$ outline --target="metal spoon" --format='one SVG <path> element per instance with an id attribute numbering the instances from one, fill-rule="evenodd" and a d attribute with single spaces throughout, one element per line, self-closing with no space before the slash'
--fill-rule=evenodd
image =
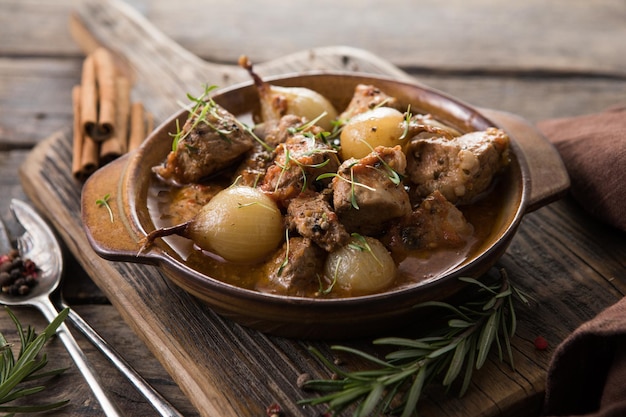
<path id="1" fill-rule="evenodd" d="M 25 296 L 11 296 L 0 292 L 0 303 L 11 306 L 24 305 L 33 306 L 39 309 L 50 323 L 59 314 L 48 296 L 57 288 L 61 278 L 62 262 L 62 256 L 60 248 L 49 233 L 49 229 L 43 227 L 41 218 L 33 216 L 34 212 L 23 203 L 13 199 L 11 207 L 19 221 L 27 231 L 23 236 L 18 239 L 18 248 L 22 257 L 32 259 L 41 270 L 37 285 Z M 100 384 L 91 365 L 75 340 L 65 325 L 61 324 L 57 330 L 57 334 L 64 344 L 67 350 L 98 400 L 107 416 L 121 416 L 116 407 Z"/>
<path id="2" fill-rule="evenodd" d="M 11 202 L 11 210 L 18 221 L 26 231 L 18 240 L 18 249 L 22 257 L 30 259 L 42 270 L 37 284 L 27 296 L 10 296 L 0 292 L 0 303 L 7 305 L 29 305 L 39 308 L 49 321 L 58 315 L 57 307 L 62 308 L 66 307 L 59 290 L 55 292 L 61 280 L 63 264 L 61 250 L 54 234 L 45 221 L 27 204 L 14 198 Z M 151 386 L 92 328 L 74 311 L 70 310 L 67 319 L 95 345 L 142 394 L 161 416 L 182 417 L 180 413 Z M 107 416 L 120 416 L 119 412 L 99 384 L 92 368 L 67 328 L 62 323 L 57 332 L 100 403 Z M 10 248 L 10 242 L 5 231 L 0 230 L 0 248 L 3 244 L 9 244 L 1 253 L 6 253 Z M 4 229 L 1 221 L 0 229 Z"/>

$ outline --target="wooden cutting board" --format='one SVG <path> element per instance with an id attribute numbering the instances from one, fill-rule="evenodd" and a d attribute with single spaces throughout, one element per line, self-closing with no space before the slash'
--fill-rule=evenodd
<path id="1" fill-rule="evenodd" d="M 80 207 L 81 184 L 71 177 L 71 134 L 69 130 L 52 135 L 33 150 L 21 168 L 20 173 L 25 192 L 40 211 L 46 214 L 72 253 L 119 311 L 123 318 L 144 341 L 203 416 L 263 416 L 268 405 L 278 403 L 289 416 L 318 416 L 325 408 L 304 408 L 297 404 L 298 400 L 311 395 L 297 387 L 297 377 L 306 372 L 313 377 L 329 378 L 328 372 L 306 349 L 312 345 L 329 357 L 333 356 L 328 343 L 286 339 L 269 336 L 242 327 L 217 315 L 200 302 L 170 283 L 156 267 L 104 261 L 92 251 L 82 229 Z M 207 63 L 195 57 L 166 38 L 127 5 L 114 0 L 82 2 L 70 27 L 86 52 L 101 44 L 113 51 L 134 80 L 135 93 L 160 122 L 178 108 L 177 101 L 206 82 L 223 86 L 248 79 L 248 74 L 238 68 Z M 538 410 L 541 402 L 548 357 L 535 355 L 527 334 L 513 340 L 516 370 L 494 358 L 476 375 L 472 387 L 462 400 L 435 389 L 429 391 L 420 405 L 421 416 L 489 416 Z M 359 71 L 411 79 L 408 75 L 387 62 L 364 51 L 341 46 L 307 51 L 255 66 L 259 73 L 264 76 L 316 69 Z M 369 340 L 342 343 L 358 348 L 374 351 Z M 356 370 L 364 365 L 353 358 L 346 358 L 344 365 Z"/>

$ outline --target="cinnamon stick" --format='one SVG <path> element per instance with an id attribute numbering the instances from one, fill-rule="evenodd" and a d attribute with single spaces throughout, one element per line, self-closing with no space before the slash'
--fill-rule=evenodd
<path id="1" fill-rule="evenodd" d="M 95 65 L 93 56 L 90 55 L 84 60 L 82 68 L 80 90 L 81 94 L 80 107 L 80 111 L 81 129 L 84 135 L 91 135 L 96 129 L 98 118 L 98 95 L 96 81 Z"/>
<path id="2" fill-rule="evenodd" d="M 82 166 L 81 171 L 81 177 L 85 179 L 95 172 L 99 166 L 98 157 L 98 145 L 89 135 L 84 137 L 81 161 Z"/>
<path id="3" fill-rule="evenodd" d="M 80 110 L 81 92 L 81 85 L 75 85 L 72 90 L 73 125 L 72 154 L 72 173 L 75 178 L 80 179 L 79 176 L 81 169 L 81 160 L 83 144 L 83 132 L 81 122 Z"/>
<path id="4" fill-rule="evenodd" d="M 72 90 L 72 102 L 74 115 L 73 132 L 72 175 L 78 180 L 83 181 L 97 169 L 98 165 L 98 147 L 90 138 L 84 135 L 81 118 L 81 108 L 82 86 L 75 86 Z"/>
<path id="5" fill-rule="evenodd" d="M 146 136 L 149 136 L 154 129 L 154 117 L 151 112 L 147 112 L 145 113 L 146 117 Z"/>
<path id="6" fill-rule="evenodd" d="M 128 148 L 129 152 L 139 147 L 141 143 L 142 143 L 146 136 L 146 129 L 145 112 L 143 104 L 140 102 L 134 102 L 131 107 L 131 113 L 130 130 L 129 143 Z"/>
<path id="7" fill-rule="evenodd" d="M 113 160 L 127 152 L 128 130 L 128 126 L 130 114 L 130 83 L 126 77 L 118 76 L 116 79 L 116 98 L 115 102 L 116 111 L 115 130 L 112 137 L 102 142 L 100 149 L 100 158 L 101 166 Z"/>
<path id="8" fill-rule="evenodd" d="M 114 133 L 116 121 L 116 72 L 114 60 L 112 55 L 106 48 L 98 48 L 93 54 L 98 92 L 98 119 L 95 131 L 90 132 L 90 136 L 97 141 L 102 141 L 111 137 Z"/>
<path id="9" fill-rule="evenodd" d="M 116 78 L 118 91 L 117 112 L 118 117 L 117 120 L 118 133 L 116 135 L 121 145 L 123 154 L 128 151 L 128 141 L 130 117 L 131 109 L 130 111 L 131 102 L 130 98 L 131 88 L 131 83 L 129 79 L 123 76 L 121 76 Z"/>
<path id="10" fill-rule="evenodd" d="M 75 178 L 85 181 L 96 169 L 129 151 L 138 148 L 148 134 L 155 127 L 152 115 L 145 111 L 143 104 L 139 102 L 131 104 L 131 81 L 118 70 L 112 53 L 100 46 L 86 57 L 82 67 L 81 84 L 73 88 L 72 95 L 74 118 L 74 129 L 72 159 L 72 172 Z"/>

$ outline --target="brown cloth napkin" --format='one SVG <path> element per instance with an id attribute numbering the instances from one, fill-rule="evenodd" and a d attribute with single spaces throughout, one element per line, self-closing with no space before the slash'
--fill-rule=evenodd
<path id="1" fill-rule="evenodd" d="M 602 312 L 595 318 L 576 329 L 557 349 L 552 359 L 547 379 L 543 415 L 556 416 L 619 417 L 626 416 L 626 298 Z"/>
<path id="2" fill-rule="evenodd" d="M 574 331 L 555 351 L 548 373 L 543 414 L 547 416 L 626 417 L 626 298 L 623 299 Z M 626 232 L 626 107 L 619 107 L 601 113 L 541 122 L 537 126 L 555 146 L 561 154 L 571 179 L 571 194 L 588 213 Z"/>
<path id="3" fill-rule="evenodd" d="M 621 106 L 600 113 L 568 118 L 548 120 L 539 123 L 538 128 L 557 148 L 565 164 L 571 180 L 571 194 L 588 212 L 607 223 L 626 232 L 626 106 Z"/>

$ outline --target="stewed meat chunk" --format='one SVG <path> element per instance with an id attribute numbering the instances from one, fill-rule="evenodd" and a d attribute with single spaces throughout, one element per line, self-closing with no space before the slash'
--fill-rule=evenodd
<path id="1" fill-rule="evenodd" d="M 412 115 L 409 121 L 407 134 L 406 136 L 413 139 L 422 138 L 439 137 L 451 139 L 455 137 L 462 136 L 460 132 L 452 127 L 445 124 L 436 119 L 430 114 L 418 114 Z"/>
<path id="2" fill-rule="evenodd" d="M 206 104 L 208 111 L 203 111 L 199 109 L 189 117 L 183 127 L 175 149 L 168 154 L 164 165 L 154 167 L 154 172 L 165 179 L 184 184 L 197 182 L 229 166 L 251 149 L 254 142 L 254 138 L 231 113 L 215 103 L 210 102 Z"/>
<path id="3" fill-rule="evenodd" d="M 255 187 L 263 182 L 267 169 L 274 163 L 275 153 L 274 148 L 279 145 L 284 143 L 295 134 L 299 128 L 306 124 L 306 120 L 301 117 L 293 115 L 287 115 L 277 120 L 266 121 L 254 129 L 255 134 L 263 141 L 265 145 L 255 141 L 253 148 L 247 152 L 243 160 L 235 173 L 234 178 L 239 181 L 239 184 Z M 308 130 L 311 135 L 313 131 L 318 132 L 318 128 L 314 126 Z"/>
<path id="4" fill-rule="evenodd" d="M 267 169 L 266 174 L 260 186 L 263 190 L 271 195 L 273 199 L 285 206 L 287 205 L 289 200 L 296 197 L 302 192 L 312 188 L 324 188 L 328 180 L 317 183 L 317 177 L 325 173 L 335 173 L 339 165 L 339 161 L 336 151 L 329 145 L 317 139 L 314 135 L 308 132 L 296 132 L 276 148 L 276 154 L 273 164 Z"/>
<path id="5" fill-rule="evenodd" d="M 385 223 L 392 219 L 405 216 L 411 211 L 409 197 L 402 183 L 401 178 L 405 171 L 406 165 L 406 157 L 399 146 L 391 148 L 379 146 L 370 154 L 359 160 L 352 158 L 343 162 L 338 171 L 338 176 L 332 180 L 334 210 L 339 216 L 341 221 L 349 232 L 354 232 L 366 235 L 376 235 L 384 230 Z"/>
<path id="6" fill-rule="evenodd" d="M 264 270 L 264 275 L 268 280 L 267 284 L 261 283 L 263 287 L 268 286 L 260 289 L 296 296 L 302 296 L 314 292 L 319 286 L 319 273 L 325 261 L 325 252 L 318 246 L 313 243 L 310 239 L 301 237 L 292 237 L 282 247 L 265 265 Z"/>
<path id="7" fill-rule="evenodd" d="M 495 174 L 501 171 L 509 162 L 509 138 L 504 131 L 494 128 L 490 128 L 485 131 L 472 132 L 458 137 L 450 138 L 436 137 L 411 139 L 406 151 L 407 163 L 407 176 L 413 185 L 412 190 L 418 198 L 424 198 L 436 190 L 440 191 L 452 204 L 463 204 L 472 202 L 475 198 L 488 189 Z"/>
<path id="8" fill-rule="evenodd" d="M 397 99 L 388 95 L 376 87 L 371 85 L 360 84 L 355 87 L 354 94 L 350 102 L 344 111 L 339 115 L 339 120 L 344 122 L 359 114 L 383 105 L 387 107 L 397 107 Z"/>
<path id="9" fill-rule="evenodd" d="M 310 239 L 327 252 L 331 252 L 347 244 L 350 239 L 350 235 L 339 221 L 337 214 L 332 210 L 327 197 L 324 193 L 304 193 L 297 197 L 291 200 L 287 209 L 286 222 L 289 228 L 296 231 L 300 235 Z"/>
<path id="10" fill-rule="evenodd" d="M 454 248 L 463 246 L 472 235 L 473 227 L 465 218 L 462 212 L 445 198 L 439 191 L 434 191 L 431 195 L 424 199 L 417 209 L 400 221 L 395 223 L 386 233 L 382 240 L 397 261 L 405 258 L 410 251 L 429 249 L 433 250 L 441 248 Z"/>
<path id="11" fill-rule="evenodd" d="M 256 126 L 254 131 L 268 146 L 275 147 L 280 144 L 286 142 L 288 138 L 294 134 L 294 128 L 296 130 L 308 122 L 302 117 L 290 114 L 284 116 L 279 119 L 275 120 L 266 121 Z"/>
<path id="12" fill-rule="evenodd" d="M 168 205 L 159 206 L 161 214 L 161 218 L 168 218 L 172 223 L 176 224 L 183 223 L 192 219 L 200 210 L 207 203 L 224 188 L 221 184 L 188 184 L 183 186 L 174 188 L 171 193 L 171 200 Z"/>
<path id="13" fill-rule="evenodd" d="M 243 160 L 235 172 L 233 180 L 237 182 L 240 185 L 246 185 L 254 188 L 257 184 L 261 183 L 269 166 L 273 163 L 274 157 L 274 152 L 264 147 L 260 144 L 255 144 L 252 149 L 247 152 Z"/>

